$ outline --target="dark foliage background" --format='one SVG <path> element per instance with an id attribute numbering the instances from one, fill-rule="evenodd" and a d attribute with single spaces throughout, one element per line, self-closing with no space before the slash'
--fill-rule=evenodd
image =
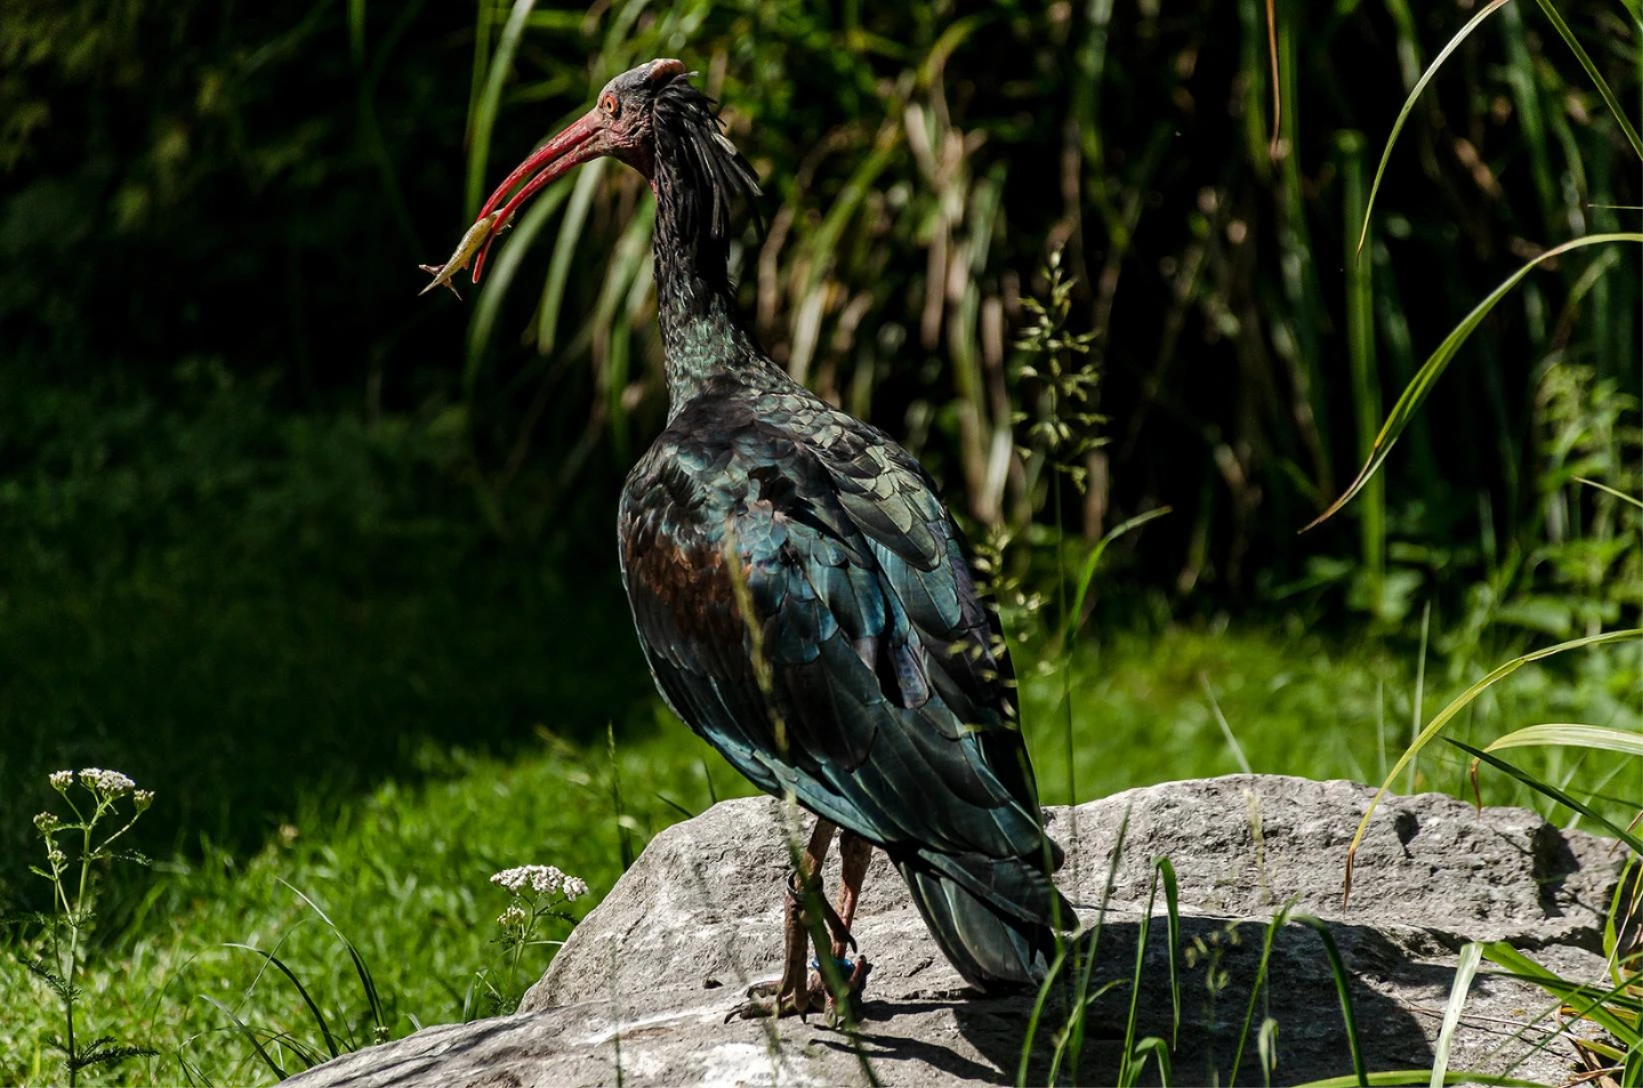
<path id="1" fill-rule="evenodd" d="M 1076 283 L 1073 326 L 1094 331 L 1106 445 L 1080 460 L 1089 488 L 1062 485 L 1072 530 L 1094 538 L 1126 516 L 1168 504 L 1099 595 L 1094 631 L 1242 611 L 1408 640 L 1427 600 L 1464 651 L 1500 623 L 1513 636 L 1578 633 L 1636 610 L 1637 532 L 1614 502 L 1570 482 L 1577 473 L 1636 491 L 1639 261 L 1632 250 L 1584 250 L 1536 272 L 1479 329 L 1389 462 L 1385 486 L 1312 535 L 1295 535 L 1351 477 L 1385 409 L 1448 330 L 1527 257 L 1578 234 L 1636 227 L 1638 166 L 1615 123 L 1536 7 L 1508 3 L 1463 44 L 1420 101 L 1390 163 L 1358 281 L 1348 277 L 1364 187 L 1405 92 L 1473 9 L 1469 3 L 1276 3 L 1282 119 L 1274 150 L 1263 4 L 941 2 L 927 5 L 606 2 L 582 10 L 523 4 L 9 0 L 0 18 L 0 843 L 23 831 L 10 806 L 25 772 L 100 758 L 171 792 L 160 820 L 232 841 L 259 841 L 302 781 L 347 783 L 418 767 L 420 739 L 508 747 L 543 722 L 576 736 L 651 715 L 648 686 L 628 631 L 609 538 L 618 483 L 665 413 L 648 277 L 649 196 L 612 166 L 561 184 L 504 242 L 490 284 L 464 301 L 415 294 L 494 180 L 616 73 L 653 55 L 681 55 L 724 105 L 731 132 L 767 180 L 770 232 L 738 250 L 740 287 L 765 347 L 815 387 L 908 441 L 976 528 L 1041 541 L 1053 482 L 1012 455 L 1043 392 L 1015 372 L 1013 343 L 1047 252 L 1060 246 Z M 1622 4 L 1587 2 L 1561 9 L 1626 103 L 1638 102 L 1637 26 Z M 1061 553 L 1042 547 L 1014 559 L 1031 580 L 1055 571 Z M 1348 316 L 1348 290 L 1363 292 L 1367 324 Z"/>

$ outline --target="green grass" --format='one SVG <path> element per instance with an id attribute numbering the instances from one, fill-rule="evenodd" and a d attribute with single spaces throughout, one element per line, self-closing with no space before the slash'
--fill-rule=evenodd
<path id="1" fill-rule="evenodd" d="M 288 1030 L 312 1050 L 323 1041 L 296 989 L 258 957 L 226 946 L 238 942 L 275 952 L 303 982 L 345 1046 L 373 1040 L 370 1007 L 340 941 L 296 893 L 311 897 L 358 948 L 373 974 L 390 1036 L 488 1011 L 471 991 L 476 971 L 499 969 L 495 919 L 508 897 L 487 882 L 491 872 L 519 863 L 550 863 L 587 879 L 595 895 L 577 904 L 578 914 L 609 889 L 623 868 L 624 837 L 635 848 L 668 824 L 749 787 L 712 753 L 658 708 L 656 726 L 634 723 L 616 741 L 620 813 L 604 743 L 576 744 L 541 730 L 510 758 L 480 756 L 429 741 L 405 770 L 361 794 L 314 792 L 248 857 L 207 846 L 148 870 L 124 869 L 113 875 L 124 932 L 103 934 L 87 979 L 86 1030 L 157 1048 L 158 1057 L 131 1061 L 116 1074 L 125 1083 L 173 1082 L 184 1076 L 180 1058 L 215 1083 L 267 1082 L 272 1076 L 211 997 L 252 1027 Z M 1205 678 L 1251 766 L 1257 771 L 1372 780 L 1382 765 L 1376 730 L 1377 692 L 1384 691 L 1387 722 L 1406 722 L 1415 664 L 1371 643 L 1340 644 L 1290 629 L 1175 629 L 1110 637 L 1075 658 L 1075 786 L 1080 799 L 1171 778 L 1228 773 L 1239 767 L 1204 693 Z M 1469 735 L 1482 739 L 1531 721 L 1571 717 L 1605 720 L 1637 655 L 1611 657 L 1560 670 L 1525 668 L 1480 703 Z M 41 1083 L 55 1075 L 50 1007 L 9 955 L 0 973 L 0 1083 Z M 1042 675 L 1025 685 L 1031 736 L 1047 800 L 1065 800 L 1068 776 L 1054 711 L 1060 678 Z M 1421 788 L 1464 788 L 1464 760 L 1436 752 L 1421 761 Z M 550 952 L 532 949 L 516 982 L 492 976 L 511 997 L 541 973 Z M 1529 800 L 1496 778 L 1484 781 L 1488 800 Z M 1401 750 L 1407 733 L 1388 724 L 1383 752 L 1389 761 Z M 27 803 L 43 808 L 50 798 L 42 775 Z M 1429 713 L 1449 692 L 1428 677 Z M 289 1071 L 302 1066 L 287 1050 L 268 1048 Z M 1550 781 L 1563 782 L 1570 768 L 1541 764 Z M 1635 715 L 1612 723 L 1637 728 Z M 161 793 L 155 812 L 175 801 Z"/>
<path id="2" fill-rule="evenodd" d="M 80 389 L 44 388 L 15 373 L 0 378 L 0 672 L 0 903 L 9 903 L 32 883 L 18 863 L 35 810 L 26 794 L 40 775 L 60 767 L 115 766 L 168 797 L 144 819 L 152 854 L 195 848 L 203 835 L 237 852 L 256 847 L 303 796 L 361 793 L 383 779 L 411 781 L 432 769 L 419 762 L 425 742 L 505 753 L 542 721 L 586 739 L 646 708 L 648 686 L 611 557 L 615 482 L 600 482 L 586 502 L 558 507 L 565 538 L 546 541 L 525 522 L 487 526 L 463 479 L 464 443 L 452 410 L 365 420 L 351 413 L 288 414 L 266 382 L 237 382 L 217 367 L 178 367 L 174 403 L 102 380 Z"/>
<path id="3" fill-rule="evenodd" d="M 544 736 L 527 755 L 507 761 L 430 748 L 425 754 L 440 780 L 413 788 L 388 780 L 360 798 L 305 802 L 256 855 L 242 859 L 209 847 L 202 858 L 119 872 L 120 891 L 143 896 L 127 933 L 103 949 L 86 985 L 89 1030 L 143 1042 L 162 1051 L 149 1067 L 131 1061 L 122 1074 L 133 1083 L 173 1083 L 181 1077 L 178 1054 L 220 1083 L 270 1078 L 226 1018 L 202 998 L 216 998 L 251 1026 L 287 1027 L 317 1049 L 321 1041 L 293 987 L 271 969 L 253 986 L 261 959 L 224 946 L 233 941 L 276 952 L 318 1000 L 337 1034 L 363 1045 L 373 1041 L 368 1004 L 341 943 L 295 892 L 311 897 L 358 948 L 375 978 L 389 1032 L 396 1037 L 425 1024 L 462 1019 L 476 970 L 499 967 L 495 920 L 509 897 L 487 882 L 492 873 L 512 865 L 546 861 L 587 879 L 598 896 L 621 873 L 621 830 L 612 806 L 607 757 Z M 707 807 L 712 794 L 702 756 L 713 757 L 682 730 L 671 730 L 618 750 L 626 826 L 641 840 L 680 817 L 673 803 L 695 811 Z M 7 956 L 0 975 L 0 1084 L 49 1082 L 55 1073 L 55 1055 L 43 1048 L 52 1016 L 21 967 Z M 720 795 L 744 789 L 727 768 L 708 762 Z M 525 963 L 539 974 L 545 954 Z"/>

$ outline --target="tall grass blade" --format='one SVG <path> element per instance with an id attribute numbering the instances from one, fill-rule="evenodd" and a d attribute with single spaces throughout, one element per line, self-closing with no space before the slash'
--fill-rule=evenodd
<path id="1" fill-rule="evenodd" d="M 592 321 L 595 338 L 608 335 L 609 345 L 599 379 L 604 388 L 609 423 L 614 447 L 623 463 L 628 460 L 628 424 L 625 394 L 629 383 L 628 334 L 636 310 L 633 295 L 644 292 L 650 282 L 640 274 L 649 267 L 653 226 L 656 208 L 654 201 L 645 201 L 621 235 L 613 251 Z"/>
<path id="2" fill-rule="evenodd" d="M 1090 986 L 1108 907 L 1116 884 L 1117 873 L 1122 856 L 1131 810 L 1126 806 L 1113 852 L 1098 911 L 1097 922 L 1087 948 L 1072 1000 L 1072 1014 L 1056 1047 L 1047 1081 L 1054 1084 L 1064 1054 L 1070 1052 L 1069 1072 L 1073 1083 L 1079 1082 L 1078 1069 L 1083 1047 L 1087 1012 L 1091 1003 L 1113 984 L 1104 985 L 1091 994 Z"/>
<path id="3" fill-rule="evenodd" d="M 515 0 L 487 67 L 485 84 L 474 107 L 469 138 L 469 150 L 465 203 L 468 219 L 477 214 L 482 199 L 485 174 L 487 170 L 492 136 L 504 85 L 512 69 L 513 59 L 536 0 Z"/>
<path id="4" fill-rule="evenodd" d="M 1643 756 L 1643 733 L 1606 727 L 1567 723 L 1545 723 L 1522 728 L 1497 739 L 1484 747 L 1483 751 L 1488 752 L 1517 747 L 1548 746 L 1562 746 L 1587 748 L 1634 756 Z"/>
<path id="5" fill-rule="evenodd" d="M 653 793 L 654 797 L 662 802 L 680 815 L 681 819 L 689 820 L 698 814 L 692 812 L 684 806 L 663 793 L 658 791 Z"/>
<path id="6" fill-rule="evenodd" d="M 1359 458 L 1367 458 L 1372 451 L 1376 425 L 1381 413 L 1381 392 L 1376 366 L 1373 278 L 1373 261 L 1363 260 L 1361 250 L 1345 259 L 1346 331 Z M 1360 532 L 1365 572 L 1369 579 L 1373 614 L 1377 617 L 1384 615 L 1386 528 L 1384 485 L 1378 478 L 1367 487 L 1361 513 Z M 1364 140 L 1360 132 L 1348 131 L 1337 135 L 1336 142 L 1341 161 L 1343 185 L 1343 222 L 1364 221 L 1366 225 L 1364 182 Z"/>
<path id="7" fill-rule="evenodd" d="M 1313 915 L 1299 912 L 1290 916 L 1292 921 L 1311 927 L 1321 938 L 1330 967 L 1342 1013 L 1344 1026 L 1357 1085 L 1367 1086 L 1369 1082 L 1350 994 L 1350 979 L 1337 945 L 1327 923 Z"/>
<path id="8" fill-rule="evenodd" d="M 1508 0 L 1493 0 L 1477 12 L 1440 51 L 1408 94 L 1390 132 L 1374 177 L 1364 211 L 1364 217 L 1357 248 L 1361 252 L 1366 240 L 1369 220 L 1393 147 L 1418 97 L 1442 65 L 1458 46 L 1491 14 L 1505 4 Z"/>
<path id="9" fill-rule="evenodd" d="M 1499 757 L 1451 738 L 1445 738 L 1448 743 L 1472 755 L 1476 761 L 1486 762 L 1540 793 L 1594 821 L 1616 836 L 1636 853 L 1643 855 L 1643 840 L 1632 832 L 1608 819 L 1588 805 L 1574 798 L 1558 788 L 1538 779 Z"/>
<path id="10" fill-rule="evenodd" d="M 1636 983 L 1636 979 L 1627 980 L 1626 984 L 1597 992 L 1588 984 L 1576 983 L 1554 973 L 1505 941 L 1484 944 L 1482 955 L 1504 969 L 1504 976 L 1531 983 L 1543 989 L 1571 1007 L 1569 1015 L 1593 1021 L 1629 1047 L 1643 1043 L 1634 1013 L 1631 1018 L 1618 1014 L 1607 1006 L 1610 1001 L 1622 1006 L 1630 1004 L 1622 995 L 1627 987 Z"/>
<path id="11" fill-rule="evenodd" d="M 1089 933 L 1089 948 L 1081 951 L 1085 957 L 1071 1009 L 1070 1021 L 1055 1049 L 1047 1082 L 1053 1083 L 1065 1050 L 1081 1023 L 1081 1015 L 1087 1002 L 1094 999 L 1088 992 L 1089 978 L 1097 950 L 1127 833 L 1130 810 L 1127 806 L 1116 836 L 1106 884 L 1095 922 Z M 1079 951 L 1076 939 L 1058 939 L 1057 954 L 1039 987 L 1023 1040 L 1016 1081 L 1017 1088 L 1023 1088 L 1027 1085 L 1031 1053 L 1051 989 L 1070 958 Z M 1076 1045 L 1081 1045 L 1082 1036 L 1079 1030 Z M 1096 993 L 1105 992 L 1108 987 L 1104 987 Z"/>
<path id="12" fill-rule="evenodd" d="M 1201 685 L 1209 702 L 1214 717 L 1242 773 L 1248 775 L 1254 773 L 1243 750 L 1218 704 L 1207 675 L 1201 672 L 1199 676 Z"/>
<path id="13" fill-rule="evenodd" d="M 1423 608 L 1416 682 L 1414 693 L 1410 735 L 1412 745 L 1418 742 L 1424 710 L 1424 687 L 1430 629 L 1431 603 L 1429 599 Z M 1407 794 L 1413 794 L 1417 786 L 1418 757 L 1410 760 L 1405 790 Z"/>
<path id="14" fill-rule="evenodd" d="M 274 967 L 284 974 L 297 990 L 322 1034 L 329 1054 L 334 1058 L 339 1056 L 340 1050 L 327 1021 L 321 1010 L 308 991 L 288 965 L 272 953 L 248 944 L 229 942 L 226 947 L 242 950 L 264 957 L 266 963 Z"/>
<path id="15" fill-rule="evenodd" d="M 1367 1073 L 1362 1080 L 1355 1074 L 1307 1082 L 1297 1088 L 1354 1088 L 1362 1083 L 1374 1087 L 1396 1088 L 1420 1084 L 1428 1071 L 1420 1069 L 1384 1070 Z M 1441 1082 L 1445 1085 L 1482 1085 L 1491 1088 L 1547 1088 L 1545 1084 L 1505 1076 L 1470 1072 L 1447 1072 Z"/>
<path id="16" fill-rule="evenodd" d="M 1056 983 L 1069 958 L 1069 951 L 1072 946 L 1072 941 L 1063 941 L 1040 986 L 1029 1019 L 1018 1064 L 1016 1088 L 1025 1088 L 1028 1083 L 1029 1063 L 1033 1045 L 1049 994 Z"/>
<path id="17" fill-rule="evenodd" d="M 825 272 L 831 267 L 831 259 L 838 249 L 845 227 L 871 193 L 874 181 L 893 161 L 898 142 L 894 129 L 885 128 L 873 151 L 853 173 L 819 226 L 803 247 L 806 275 L 802 289 L 794 293 L 794 298 L 807 298 L 819 288 Z"/>
<path id="18" fill-rule="evenodd" d="M 273 1058 L 264 1047 L 253 1031 L 225 1004 L 210 996 L 201 994 L 201 998 L 212 1005 L 229 1018 L 237 1030 L 252 1046 L 255 1053 L 280 1081 L 287 1079 L 287 1073 Z"/>
<path id="19" fill-rule="evenodd" d="M 1603 949 L 1611 977 L 1617 985 L 1622 982 L 1621 965 L 1624 952 L 1620 943 L 1621 936 L 1628 924 L 1636 920 L 1637 898 L 1643 891 L 1639 883 L 1640 868 L 1643 864 L 1643 858 L 1635 855 L 1627 859 L 1618 879 L 1604 920 Z M 1635 962 L 1643 953 L 1643 949 L 1633 949 L 1627 958 Z"/>
<path id="20" fill-rule="evenodd" d="M 487 275 L 486 290 L 480 292 L 470 325 L 463 381 L 465 402 L 472 403 L 479 372 L 486 349 L 492 338 L 502 305 L 535 236 L 570 196 L 570 186 L 556 186 L 539 196 L 519 218 L 509 245 L 502 247 Z"/>
<path id="21" fill-rule="evenodd" d="M 703 778 L 709 795 L 709 807 L 717 804 L 719 799 L 711 771 L 705 760 L 699 760 Z"/>
<path id="22" fill-rule="evenodd" d="M 1232 1065 L 1228 1079 L 1228 1088 L 1234 1088 L 1244 1052 L 1254 1020 L 1255 1010 L 1267 977 L 1272 947 L 1277 933 L 1287 921 L 1293 904 L 1284 906 L 1271 920 L 1264 933 L 1261 954 L 1251 988 L 1245 1017 L 1241 1027 Z"/>
<path id="23" fill-rule="evenodd" d="M 536 346 L 538 353 L 547 354 L 555 347 L 559 318 L 572 261 L 603 175 L 604 159 L 597 159 L 580 167 L 555 243 L 554 252 L 539 304 Z"/>
<path id="24" fill-rule="evenodd" d="M 1384 779 L 1387 773 L 1385 719 L 1384 678 L 1377 677 L 1376 690 L 1376 726 L 1377 748 L 1377 768 L 1379 776 Z"/>
<path id="25" fill-rule="evenodd" d="M 1609 494 L 1639 508 L 1643 508 L 1643 501 L 1607 485 L 1581 476 L 1575 476 L 1574 480 Z"/>
<path id="26" fill-rule="evenodd" d="M 1178 939 L 1178 921 L 1174 904 L 1174 870 L 1166 858 L 1155 859 L 1146 908 L 1137 931 L 1137 945 L 1132 978 L 1130 1002 L 1127 1017 L 1119 1080 L 1120 1086 L 1138 1083 L 1145 1058 L 1135 1038 L 1139 1009 L 1139 996 L 1142 984 L 1145 952 L 1149 937 L 1152 916 L 1160 881 L 1165 882 L 1167 901 L 1171 903 L 1170 912 L 1168 953 L 1172 993 L 1176 996 L 1175 1023 L 1178 1032 L 1179 1013 L 1177 980 L 1175 959 Z"/>
<path id="27" fill-rule="evenodd" d="M 1282 117 L 1282 102 L 1279 53 L 1277 43 L 1277 18 L 1274 0 L 1265 0 L 1265 12 L 1267 28 L 1267 40 L 1272 88 L 1271 135 L 1268 147 L 1268 157 L 1274 161 L 1278 158 Z"/>
<path id="28" fill-rule="evenodd" d="M 1180 957 L 1180 928 L 1178 882 L 1172 863 L 1166 856 L 1155 860 L 1155 868 L 1162 877 L 1165 890 L 1169 955 L 1169 972 L 1172 1006 L 1172 1031 L 1169 1045 L 1173 1049 L 1178 1043 L 1181 1014 L 1181 994 L 1178 964 Z"/>
<path id="29" fill-rule="evenodd" d="M 1135 1060 L 1134 1071 L 1137 1079 L 1144 1070 L 1147 1057 L 1155 1058 L 1158 1069 L 1160 1088 L 1170 1088 L 1172 1076 L 1171 1055 L 1171 1044 L 1156 1036 L 1149 1036 L 1136 1043 L 1133 1055 Z"/>
<path id="30" fill-rule="evenodd" d="M 1274 915 L 1265 932 L 1260 956 L 1228 1081 L 1228 1088 L 1233 1088 L 1253 1024 L 1256 1006 L 1267 979 L 1273 945 L 1277 934 L 1287 923 L 1294 922 L 1313 928 L 1322 939 L 1341 1007 L 1345 1029 L 1356 1077 L 1343 1083 L 1363 1085 L 1368 1083 L 1349 991 L 1350 979 L 1333 936 L 1325 922 L 1310 914 L 1294 911 L 1292 902 Z"/>
<path id="31" fill-rule="evenodd" d="M 387 1027 L 380 995 L 369 967 L 355 945 L 328 915 L 309 897 L 299 889 L 280 878 L 275 878 L 305 902 L 321 919 L 342 943 L 349 955 L 371 1013 L 374 1025 L 380 1033 L 386 1033 Z"/>
<path id="32" fill-rule="evenodd" d="M 476 0 L 476 15 L 474 49 L 474 59 L 471 67 L 470 86 L 465 135 L 465 144 L 470 142 L 473 136 L 476 116 L 486 83 L 489 68 L 494 6 L 494 0 Z"/>
<path id="33" fill-rule="evenodd" d="M 1073 602 L 1066 618 L 1066 637 L 1070 639 L 1081 624 L 1084 606 L 1093 577 L 1105 550 L 1113 541 L 1148 522 L 1173 512 L 1171 507 L 1163 506 L 1140 514 L 1126 520 L 1109 531 L 1092 547 L 1083 564 L 1075 588 Z"/>
<path id="34" fill-rule="evenodd" d="M 1434 1063 L 1428 1088 L 1440 1088 L 1444 1085 L 1450 1055 L 1460 1016 L 1482 957 L 1482 943 L 1470 942 L 1462 948 L 1440 1030 L 1434 1049 Z"/>
<path id="35" fill-rule="evenodd" d="M 365 59 L 365 46 L 366 0 L 348 0 L 348 22 L 350 55 L 352 62 L 356 68 L 362 67 Z"/>
<path id="36" fill-rule="evenodd" d="M 1342 902 L 1349 900 L 1354 859 L 1373 814 L 1399 773 L 1443 727 L 1485 690 L 1523 666 L 1570 650 L 1643 638 L 1643 628 L 1597 634 L 1561 643 L 1517 657 L 1498 667 L 1469 688 L 1439 712 L 1395 763 L 1369 804 L 1348 848 Z"/>
<path id="37" fill-rule="evenodd" d="M 1636 154 L 1643 160 L 1643 143 L 1614 92 L 1607 83 L 1596 65 L 1562 17 L 1551 0 L 1536 0 L 1540 8 L 1574 54 L 1576 58 L 1587 73 Z"/>
<path id="38" fill-rule="evenodd" d="M 1371 455 L 1351 485 L 1321 514 L 1301 531 L 1307 531 L 1326 521 L 1346 505 L 1379 469 L 1397 438 L 1406 427 L 1452 358 L 1498 302 L 1532 270 L 1541 263 L 1578 248 L 1613 242 L 1643 243 L 1643 233 L 1604 233 L 1577 238 L 1547 250 L 1525 263 L 1476 306 L 1433 352 L 1401 395 L 1376 438 Z"/>

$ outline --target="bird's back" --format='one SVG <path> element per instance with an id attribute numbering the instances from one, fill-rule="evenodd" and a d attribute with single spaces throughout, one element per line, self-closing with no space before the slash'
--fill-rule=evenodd
<path id="1" fill-rule="evenodd" d="M 973 982 L 1028 981 L 1042 965 L 1051 922 L 1073 923 L 1072 912 L 1046 876 L 1061 856 L 1045 834 L 1017 717 L 1015 691 L 997 621 L 977 596 L 961 534 L 916 461 L 882 433 L 827 405 L 778 373 L 727 381 L 685 403 L 627 480 L 619 515 L 623 574 L 639 633 L 658 686 L 676 713 L 763 790 L 793 793 L 803 806 L 884 848 L 897 863 L 949 958 Z"/>

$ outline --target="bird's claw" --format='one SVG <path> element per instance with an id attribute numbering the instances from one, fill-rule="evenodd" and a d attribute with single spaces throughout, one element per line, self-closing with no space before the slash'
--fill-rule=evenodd
<path id="1" fill-rule="evenodd" d="M 782 979 L 772 979 L 752 984 L 745 992 L 747 1000 L 730 1010 L 724 1020 L 780 1018 L 796 1015 L 803 1019 L 813 1012 L 823 1012 L 832 1027 L 861 1019 L 861 999 L 872 967 L 867 958 L 858 955 L 854 960 L 834 960 L 840 972 L 841 993 L 836 995 L 824 979 L 819 962 L 813 961 L 803 986 L 784 992 Z"/>
<path id="2" fill-rule="evenodd" d="M 783 1018 L 796 1015 L 805 1018 L 809 1013 L 824 1010 L 830 1002 L 819 976 L 813 972 L 806 979 L 804 985 L 788 991 L 783 989 L 783 980 L 775 979 L 753 984 L 746 991 L 747 1000 L 733 1008 L 725 1017 L 726 1024 L 735 1019 L 766 1019 Z"/>

